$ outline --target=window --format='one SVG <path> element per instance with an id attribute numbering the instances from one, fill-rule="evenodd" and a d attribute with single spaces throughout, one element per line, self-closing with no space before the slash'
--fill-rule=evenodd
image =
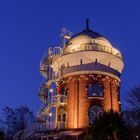
<path id="1" fill-rule="evenodd" d="M 83 59 L 80 59 L 80 63 L 81 67 L 83 63 L 82 60 Z"/>
<path id="2" fill-rule="evenodd" d="M 93 89 L 92 87 L 93 91 L 93 96 L 103 96 L 103 88 L 98 85 L 97 81 L 96 80 L 93 84 Z"/>
<path id="3" fill-rule="evenodd" d="M 59 113 L 58 117 L 58 121 L 61 121 L 61 115 Z"/>
<path id="4" fill-rule="evenodd" d="M 63 86 L 61 89 L 61 94 L 64 95 L 65 95 L 65 88 Z"/>
<path id="5" fill-rule="evenodd" d="M 95 60 L 95 64 L 96 66 L 98 62 L 97 61 L 97 57 Z"/>
<path id="6" fill-rule="evenodd" d="M 58 129 L 65 129 L 66 127 L 67 116 L 66 112 L 63 108 L 59 111 L 58 120 Z"/>
<path id="7" fill-rule="evenodd" d="M 87 87 L 87 93 L 88 97 L 93 96 L 92 91 L 92 85 L 88 84 Z"/>
<path id="8" fill-rule="evenodd" d="M 89 109 L 88 115 L 89 121 L 89 125 L 93 125 L 96 118 L 98 118 L 102 115 L 103 111 L 103 110 L 100 106 L 94 105 L 96 106 L 91 106 Z"/>
<path id="9" fill-rule="evenodd" d="M 98 82 L 96 81 L 94 81 L 93 84 L 88 84 L 87 87 L 87 95 L 88 97 L 97 96 L 103 96 L 103 86 L 98 84 Z"/>
<path id="10" fill-rule="evenodd" d="M 62 117 L 62 121 L 65 122 L 66 122 L 66 113 L 64 113 Z"/>

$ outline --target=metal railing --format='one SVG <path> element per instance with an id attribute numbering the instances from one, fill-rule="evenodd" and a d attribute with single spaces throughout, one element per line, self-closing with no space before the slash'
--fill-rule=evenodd
<path id="1" fill-rule="evenodd" d="M 60 95 L 62 94 L 54 96 L 53 96 L 50 101 L 50 102 L 44 110 L 44 108 L 40 110 L 37 116 L 38 116 L 38 118 L 48 115 L 51 108 L 57 106 L 63 105 L 67 103 L 67 96 L 65 95 Z"/>
<path id="2" fill-rule="evenodd" d="M 67 103 L 67 97 L 68 96 L 59 94 L 57 95 L 52 97 L 52 98 L 51 102 L 54 103 L 61 103 L 59 104 L 63 103 Z"/>
<path id="3" fill-rule="evenodd" d="M 62 122 L 58 121 L 57 123 L 57 127 L 55 127 L 54 122 L 55 121 L 48 121 L 42 124 L 43 123 L 37 123 L 32 125 L 28 127 L 23 130 L 20 131 L 16 133 L 13 137 L 14 140 L 26 140 L 30 138 L 34 138 L 37 134 L 41 134 L 39 135 L 37 136 L 42 136 L 44 134 L 48 134 L 46 133 L 54 130 L 62 130 L 66 129 L 66 122 L 60 121 Z"/>
<path id="4" fill-rule="evenodd" d="M 80 44 L 79 47 L 74 48 L 76 49 L 71 49 L 67 48 L 63 50 L 64 55 L 65 54 L 70 53 L 77 51 L 97 51 L 109 53 L 118 57 L 122 59 L 122 55 L 118 49 L 111 47 L 113 46 L 107 45 L 103 45 L 96 43 L 98 44 L 92 43 L 83 43 L 85 44 Z"/>
<path id="5" fill-rule="evenodd" d="M 66 68 L 61 69 L 61 77 L 63 77 L 63 75 L 75 72 L 86 71 L 99 71 L 108 72 L 113 74 L 119 77 L 120 75 L 120 73 L 116 70 L 112 68 L 105 65 L 99 63 L 95 65 L 95 61 L 94 63 L 84 64 L 81 65 L 83 66 L 79 65 L 68 67 L 64 67 Z"/>
<path id="6" fill-rule="evenodd" d="M 55 129 L 54 124 L 54 122 L 52 121 L 48 121 L 50 122 L 47 122 L 43 124 L 37 123 L 32 125 L 28 127 L 23 130 L 20 131 L 16 133 L 13 137 L 14 140 L 26 140 L 26 139 L 34 136 L 34 134 L 46 132 L 51 130 Z"/>

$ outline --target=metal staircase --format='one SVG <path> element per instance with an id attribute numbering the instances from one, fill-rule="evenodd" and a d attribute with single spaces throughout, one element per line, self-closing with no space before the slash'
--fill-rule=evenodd
<path id="1" fill-rule="evenodd" d="M 63 95 L 58 95 L 52 96 L 50 92 L 53 81 L 54 82 L 59 78 L 60 78 L 58 74 L 56 75 L 53 70 L 51 66 L 52 62 L 53 59 L 60 56 L 61 54 L 62 48 L 60 47 L 50 47 L 48 50 L 48 54 L 44 56 L 42 60 L 41 59 L 40 67 L 40 71 L 44 78 L 45 78 L 46 82 L 42 84 L 40 88 L 39 87 L 39 91 L 38 95 L 40 99 L 43 103 L 40 108 L 38 113 L 37 114 L 37 118 L 38 122 L 44 122 L 46 121 L 46 117 L 48 116 L 50 111 L 52 107 L 54 107 L 65 104 L 66 102 L 66 97 Z"/>

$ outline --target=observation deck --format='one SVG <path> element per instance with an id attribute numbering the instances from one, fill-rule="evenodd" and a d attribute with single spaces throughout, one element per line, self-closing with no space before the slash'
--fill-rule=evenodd
<path id="1" fill-rule="evenodd" d="M 97 51 L 109 53 L 115 56 L 121 58 L 119 59 L 123 59 L 122 55 L 118 49 L 114 48 L 109 44 L 105 44 L 105 41 L 101 41 L 100 39 L 100 43 L 98 40 L 94 40 L 92 43 L 88 43 L 78 44 L 75 45 L 71 48 L 65 47 L 63 51 L 63 54 L 65 54 L 81 51 Z"/>

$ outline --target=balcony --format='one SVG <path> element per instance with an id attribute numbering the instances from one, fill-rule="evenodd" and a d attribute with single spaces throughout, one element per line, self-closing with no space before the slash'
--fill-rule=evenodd
<path id="1" fill-rule="evenodd" d="M 52 103 L 56 103 L 59 104 L 57 103 L 62 104 L 66 104 L 67 102 L 67 96 L 65 95 L 58 94 L 60 95 L 53 96 L 51 102 Z"/>
<path id="2" fill-rule="evenodd" d="M 65 47 L 67 48 L 63 50 L 64 52 L 64 54 L 76 52 L 81 51 L 97 51 L 109 53 L 115 56 L 121 58 L 119 59 L 123 59 L 122 56 L 122 55 L 119 50 L 118 50 L 110 45 L 111 44 L 106 44 L 106 42 L 102 41 L 102 44 L 100 39 L 100 42 L 97 42 L 98 40 L 97 41 L 96 39 L 96 43 L 89 43 L 79 44 L 75 46 L 77 47 Z"/>
<path id="3" fill-rule="evenodd" d="M 104 65 L 100 63 L 96 64 L 95 62 L 86 64 L 72 66 L 70 67 L 66 67 L 62 69 L 61 70 L 60 74 L 61 76 L 73 73 L 86 72 L 88 73 L 89 71 L 91 74 L 91 71 L 99 71 L 109 73 L 115 74 L 113 75 L 120 77 L 120 72 L 119 72 L 116 70 L 108 66 Z"/>

